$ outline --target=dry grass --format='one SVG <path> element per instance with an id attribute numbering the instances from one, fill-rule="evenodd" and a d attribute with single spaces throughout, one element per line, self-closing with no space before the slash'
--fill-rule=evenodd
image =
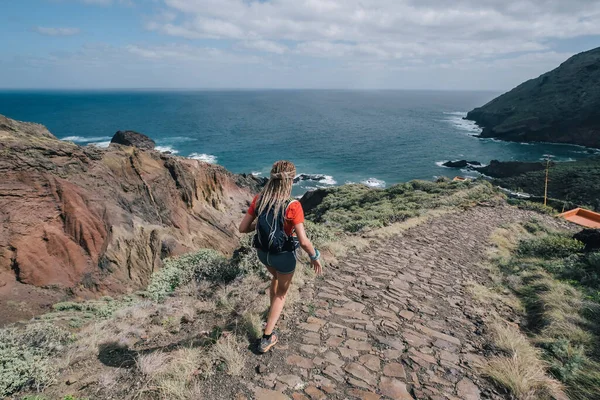
<path id="1" fill-rule="evenodd" d="M 256 313 L 248 312 L 242 316 L 242 326 L 243 330 L 247 335 L 249 340 L 257 339 L 261 337 L 262 333 L 262 321 L 260 315 Z"/>
<path id="2" fill-rule="evenodd" d="M 170 359 L 170 355 L 166 353 L 160 351 L 157 351 L 146 354 L 139 355 L 136 361 L 136 365 L 138 369 L 143 375 L 147 377 L 151 377 L 161 373 L 165 368 Z"/>
<path id="3" fill-rule="evenodd" d="M 212 352 L 214 359 L 222 361 L 226 366 L 228 374 L 234 376 L 240 375 L 245 365 L 247 356 L 246 354 L 247 350 L 245 349 L 246 345 L 241 342 L 235 335 L 230 335 L 222 338 L 213 345 Z"/>
<path id="4" fill-rule="evenodd" d="M 501 303 L 510 308 L 514 311 L 519 313 L 524 312 L 524 308 L 521 302 L 514 296 L 505 292 L 505 289 L 501 287 L 496 287 L 490 288 L 475 282 L 467 282 L 467 290 L 475 300 L 485 305 L 497 304 Z"/>
<path id="5" fill-rule="evenodd" d="M 196 377 L 201 372 L 208 376 L 211 373 L 212 363 L 208 362 L 201 349 L 197 348 L 180 348 L 168 354 L 158 351 L 139 356 L 136 362 L 138 369 L 146 379 L 145 385 L 136 395 L 137 398 L 147 398 L 146 393 L 151 392 L 159 393 L 161 399 L 168 399 L 189 400 L 202 398 L 200 391 L 199 393 Z"/>
<path id="6" fill-rule="evenodd" d="M 532 346 L 524 335 L 520 333 L 518 328 L 507 324 L 497 323 L 492 325 L 492 337 L 495 346 L 507 355 L 497 356 L 490 359 L 484 369 L 485 374 L 509 391 L 517 400 L 552 399 L 568 399 L 565 395 L 561 384 L 547 375 L 547 365 L 541 359 L 541 351 Z"/>
<path id="7" fill-rule="evenodd" d="M 515 223 L 496 229 L 489 238 L 494 247 L 488 252 L 491 259 L 496 260 L 509 259 L 512 255 L 513 251 L 517 248 L 519 241 L 524 238 L 531 236 L 521 224 Z"/>
<path id="8" fill-rule="evenodd" d="M 366 238 L 382 240 L 390 238 L 401 234 L 409 229 L 416 227 L 431 220 L 431 219 L 441 217 L 456 210 L 453 208 L 439 208 L 437 209 L 429 209 L 424 211 L 423 214 L 417 217 L 410 218 L 402 222 L 398 222 L 381 228 L 376 229 L 365 234 L 364 237 Z"/>

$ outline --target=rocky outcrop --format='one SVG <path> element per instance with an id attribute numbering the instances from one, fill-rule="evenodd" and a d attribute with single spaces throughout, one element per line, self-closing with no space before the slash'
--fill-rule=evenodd
<path id="1" fill-rule="evenodd" d="M 257 186 L 253 180 L 235 175 L 218 166 L 132 147 L 112 146 L 107 150 L 91 146 L 83 147 L 56 139 L 41 125 L 18 122 L 0 116 L 0 247 L 0 303 L 34 287 L 67 289 L 76 295 L 87 297 L 102 293 L 120 293 L 144 287 L 153 271 L 161 267 L 163 258 L 208 246 L 230 254 L 238 243 L 237 225 Z"/>
<path id="2" fill-rule="evenodd" d="M 509 141 L 530 142 L 547 142 L 568 143 L 600 148 L 600 47 L 574 56 L 554 70 L 526 82 L 486 104 L 469 112 L 466 118 L 475 122 L 484 129 L 480 137 L 495 138 Z"/>
<path id="3" fill-rule="evenodd" d="M 512 161 L 504 162 L 496 160 L 491 160 L 488 166 L 476 168 L 476 170 L 485 175 L 494 178 L 503 178 L 515 176 L 535 171 L 541 171 L 546 169 L 546 162 L 526 162 Z M 555 165 L 552 161 L 550 164 L 551 167 Z"/>
<path id="4" fill-rule="evenodd" d="M 299 201 L 302 205 L 304 212 L 307 213 L 311 211 L 315 208 L 322 203 L 323 199 L 331 192 L 327 189 L 320 188 L 315 190 L 307 191 L 302 197 Z"/>
<path id="5" fill-rule="evenodd" d="M 458 160 L 456 161 L 448 161 L 442 164 L 443 166 L 451 168 L 464 168 L 470 166 L 479 166 L 482 164 L 481 163 L 477 161 Z"/>
<path id="6" fill-rule="evenodd" d="M 154 149 L 155 145 L 155 141 L 143 134 L 133 131 L 128 130 L 126 131 L 117 131 L 111 140 L 111 143 L 114 143 L 126 146 L 130 146 L 145 150 L 150 150 Z"/>

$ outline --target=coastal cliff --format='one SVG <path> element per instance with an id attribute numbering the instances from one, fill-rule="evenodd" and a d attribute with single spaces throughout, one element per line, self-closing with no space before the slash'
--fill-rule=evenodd
<path id="1" fill-rule="evenodd" d="M 207 247 L 230 254 L 238 243 L 237 223 L 249 201 L 256 182 L 250 177 L 235 175 L 216 165 L 121 145 L 111 144 L 107 150 L 91 146 L 83 147 L 57 139 L 42 125 L 20 122 L 0 116 L 0 207 L 2 218 L 0 225 L 0 300 L 26 298 L 28 305 L 47 295 L 41 288 L 46 288 L 48 293 L 70 293 L 84 298 L 103 294 L 122 293 L 145 287 L 152 272 L 161 267 L 163 258 Z"/>
<path id="2" fill-rule="evenodd" d="M 600 47 L 571 57 L 557 68 L 538 77 L 525 82 L 481 107 L 468 112 L 466 119 L 474 121 L 483 129 L 480 137 L 522 142 L 546 142 L 565 143 L 600 148 Z"/>

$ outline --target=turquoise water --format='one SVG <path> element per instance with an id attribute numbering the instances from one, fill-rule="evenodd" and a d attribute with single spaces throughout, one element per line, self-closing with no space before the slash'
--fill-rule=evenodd
<path id="1" fill-rule="evenodd" d="M 453 176 L 461 172 L 438 166 L 443 160 L 466 159 L 487 163 L 490 159 L 532 161 L 550 154 L 562 162 L 588 156 L 587 151 L 580 147 L 560 145 L 510 143 L 472 137 L 479 132 L 476 126 L 462 119 L 466 112 L 494 98 L 498 93 L 480 92 L 390 91 L 338 91 L 312 90 L 266 91 L 122 92 L 0 92 L 0 113 L 14 119 L 43 123 L 58 137 L 79 143 L 106 146 L 116 131 L 127 129 L 141 132 L 153 138 L 162 149 L 220 164 L 234 172 L 250 172 L 267 175 L 271 164 L 278 159 L 289 159 L 296 163 L 299 173 L 322 174 L 328 176 L 319 182 L 304 181 L 297 184 L 294 192 L 299 193 L 313 187 L 350 182 L 365 182 L 374 186 L 383 186 L 412 179 L 431 179 L 439 175 Z"/>

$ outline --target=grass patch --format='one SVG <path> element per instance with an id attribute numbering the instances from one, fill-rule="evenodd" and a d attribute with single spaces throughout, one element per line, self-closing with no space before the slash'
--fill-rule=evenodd
<path id="1" fill-rule="evenodd" d="M 212 349 L 212 353 L 215 359 L 219 360 L 223 363 L 227 373 L 233 376 L 238 376 L 242 372 L 246 362 L 246 353 L 245 347 L 247 346 L 242 345 L 237 337 L 233 335 L 228 335 L 230 336 L 220 338 L 214 345 Z"/>
<path id="2" fill-rule="evenodd" d="M 484 369 L 484 373 L 497 383 L 505 388 L 518 400 L 550 399 L 564 399 L 562 385 L 556 380 L 549 377 L 546 373 L 546 365 L 541 359 L 541 354 L 540 350 L 532 346 L 524 335 L 520 333 L 519 329 L 505 324 L 497 324 L 492 327 L 494 345 L 505 354 L 490 359 Z"/>
<path id="3" fill-rule="evenodd" d="M 539 221 L 533 220 L 519 225 L 515 224 L 498 229 L 491 238 L 496 247 L 491 255 L 503 278 L 502 283 L 518 297 L 524 306 L 527 330 L 530 336 L 529 349 L 515 333 L 498 328 L 494 339 L 497 346 L 507 355 L 491 361 L 489 376 L 514 394 L 516 398 L 552 398 L 555 385 L 551 384 L 537 394 L 538 389 L 526 387 L 530 383 L 534 386 L 545 381 L 539 374 L 540 369 L 546 371 L 564 386 L 564 392 L 572 399 L 580 400 L 600 397 L 599 335 L 600 307 L 591 294 L 596 293 L 600 285 L 596 274 L 596 254 L 583 252 L 583 244 L 564 233 L 552 230 Z M 533 362 L 534 358 L 541 360 L 542 364 Z M 528 363 L 531 367 L 531 371 L 526 368 Z M 519 349 L 509 348 L 516 345 Z"/>

